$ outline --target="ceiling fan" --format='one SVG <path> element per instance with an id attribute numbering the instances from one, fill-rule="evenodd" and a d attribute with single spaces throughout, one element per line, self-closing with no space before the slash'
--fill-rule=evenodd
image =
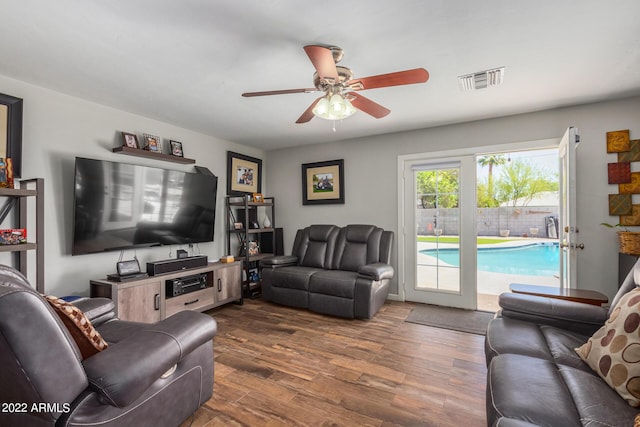
<path id="1" fill-rule="evenodd" d="M 349 68 L 335 65 L 343 58 L 343 50 L 337 46 L 309 45 L 303 48 L 317 71 L 313 75 L 314 88 L 306 88 L 243 93 L 242 97 L 249 97 L 301 93 L 324 92 L 323 96 L 315 100 L 297 120 L 297 124 L 309 122 L 314 116 L 330 120 L 338 120 L 349 117 L 358 109 L 376 118 L 381 118 L 389 114 L 390 110 L 358 93 L 363 90 L 419 83 L 423 83 L 428 80 L 429 74 L 426 69 L 420 68 L 360 78 L 353 78 L 352 72 Z"/>

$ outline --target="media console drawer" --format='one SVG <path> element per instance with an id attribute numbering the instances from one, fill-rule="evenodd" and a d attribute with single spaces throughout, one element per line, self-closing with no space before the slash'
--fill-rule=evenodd
<path id="1" fill-rule="evenodd" d="M 206 306 L 210 306 L 215 303 L 214 292 L 214 287 L 207 287 L 205 289 L 166 299 L 165 312 L 165 316 L 168 317 L 176 313 L 187 309 L 197 311 Z"/>

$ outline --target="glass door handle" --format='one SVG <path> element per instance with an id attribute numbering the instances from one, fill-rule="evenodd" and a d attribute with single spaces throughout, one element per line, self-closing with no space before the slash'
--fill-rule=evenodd
<path id="1" fill-rule="evenodd" d="M 563 249 L 568 248 L 575 248 L 583 250 L 585 247 L 584 243 L 574 244 L 569 244 L 565 242 L 563 242 L 559 244 L 559 247 Z"/>

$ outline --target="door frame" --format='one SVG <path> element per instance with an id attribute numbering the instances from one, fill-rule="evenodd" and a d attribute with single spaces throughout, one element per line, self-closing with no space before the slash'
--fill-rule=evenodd
<path id="1" fill-rule="evenodd" d="M 406 302 L 407 270 L 408 266 L 407 251 L 408 239 L 415 239 L 415 232 L 410 225 L 405 225 L 406 206 L 405 191 L 405 181 L 406 165 L 413 161 L 423 160 L 428 161 L 436 161 L 443 158 L 451 158 L 469 156 L 477 156 L 494 152 L 523 151 L 550 148 L 559 148 L 561 137 L 555 138 L 473 147 L 440 151 L 427 152 L 399 155 L 397 159 L 397 193 L 398 197 L 397 204 L 398 209 L 397 214 L 397 261 L 398 265 L 397 272 L 397 279 L 398 293 L 394 299 Z M 477 296 L 476 272 L 472 274 L 474 290 Z M 472 222 L 476 225 L 476 218 L 477 210 L 474 205 Z M 416 258 L 412 256 L 412 260 Z"/>

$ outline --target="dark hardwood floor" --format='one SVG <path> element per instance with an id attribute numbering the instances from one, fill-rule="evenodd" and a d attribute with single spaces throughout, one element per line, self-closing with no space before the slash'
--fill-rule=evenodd
<path id="1" fill-rule="evenodd" d="M 218 321 L 218 333 L 214 340 L 215 364 L 214 396 L 194 415 L 193 426 L 392 426 L 485 426 L 485 368 L 482 336 L 403 322 L 414 305 L 410 303 L 387 302 L 375 317 L 369 321 L 335 318 L 254 300 L 246 300 L 244 305 L 229 305 L 207 312 Z M 191 418 L 182 425 L 190 425 Z"/>

